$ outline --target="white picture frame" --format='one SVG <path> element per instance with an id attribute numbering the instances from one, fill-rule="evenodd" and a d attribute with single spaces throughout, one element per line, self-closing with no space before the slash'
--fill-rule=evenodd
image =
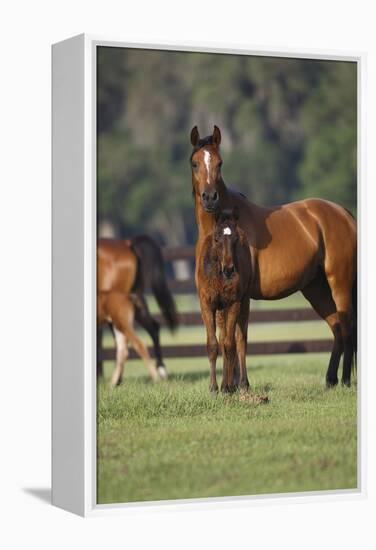
<path id="1" fill-rule="evenodd" d="M 364 298 L 367 289 L 365 257 L 366 244 L 365 231 L 366 204 L 365 187 L 365 136 L 364 89 L 366 57 L 364 53 L 345 55 L 339 52 L 253 49 L 248 45 L 241 48 L 223 44 L 140 44 L 123 42 L 83 34 L 53 45 L 52 50 L 52 257 L 52 290 L 53 300 L 52 329 L 52 504 L 82 516 L 87 516 L 139 509 L 145 507 L 168 508 L 195 507 L 246 506 L 273 501 L 273 503 L 364 498 L 366 494 L 366 466 L 365 429 L 366 391 L 365 333 L 366 303 Z M 358 407 L 358 487 L 354 490 L 255 496 L 180 500 L 159 502 L 98 505 L 96 497 L 96 222 L 96 50 L 97 46 L 108 46 L 234 54 L 353 61 L 358 65 L 358 171 L 359 289 L 359 334 Z"/>

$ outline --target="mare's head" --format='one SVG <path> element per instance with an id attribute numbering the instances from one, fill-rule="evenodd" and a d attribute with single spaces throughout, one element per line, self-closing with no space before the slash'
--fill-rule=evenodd
<path id="1" fill-rule="evenodd" d="M 236 253 L 237 249 L 237 243 L 239 239 L 238 224 L 237 226 L 238 216 L 237 208 L 230 210 L 218 211 L 216 214 L 216 224 L 213 233 L 213 247 L 220 266 L 220 273 L 222 277 L 228 280 L 234 277 L 237 272 L 237 265 L 238 265 Z"/>
<path id="2" fill-rule="evenodd" d="M 193 193 L 199 200 L 204 210 L 209 213 L 215 212 L 219 208 L 220 190 L 221 182 L 223 186 L 221 175 L 221 169 L 222 161 L 219 150 L 221 139 L 221 134 L 218 127 L 214 125 L 214 130 L 212 135 L 201 139 L 196 125 L 191 132 L 191 143 L 193 147 L 191 158 L 192 179 Z"/>

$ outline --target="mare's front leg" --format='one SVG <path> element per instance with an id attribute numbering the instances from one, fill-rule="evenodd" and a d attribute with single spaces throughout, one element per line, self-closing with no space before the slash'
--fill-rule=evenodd
<path id="1" fill-rule="evenodd" d="M 235 332 L 240 310 L 240 302 L 236 302 L 228 308 L 225 316 L 226 322 L 225 334 L 223 346 L 223 372 L 224 374 L 221 387 L 221 391 L 226 393 L 235 391 L 236 389 L 234 377 L 235 370 L 237 363 L 237 353 L 235 336 Z"/>
<path id="2" fill-rule="evenodd" d="M 216 336 L 215 313 L 211 308 L 207 301 L 201 299 L 200 301 L 202 318 L 206 328 L 207 336 L 207 352 L 209 360 L 210 366 L 210 383 L 209 388 L 211 392 L 216 393 L 218 390 L 218 386 L 216 376 L 216 362 L 218 354 L 218 342 Z"/>

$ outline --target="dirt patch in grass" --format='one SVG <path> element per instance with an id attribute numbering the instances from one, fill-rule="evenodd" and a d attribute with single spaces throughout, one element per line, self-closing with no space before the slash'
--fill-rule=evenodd
<path id="1" fill-rule="evenodd" d="M 260 394 L 249 392 L 241 392 L 239 395 L 239 399 L 240 401 L 254 404 L 258 405 L 265 404 L 269 403 L 269 399 L 268 395 L 264 394 Z"/>

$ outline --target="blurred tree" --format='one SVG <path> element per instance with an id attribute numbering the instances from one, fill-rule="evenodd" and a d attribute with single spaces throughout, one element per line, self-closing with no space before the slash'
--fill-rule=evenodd
<path id="1" fill-rule="evenodd" d="M 332 200 L 356 212 L 357 160 L 357 79 L 355 63 L 330 62 L 320 81 L 320 84 L 307 100 L 302 113 L 302 125 L 305 135 L 305 154 L 298 171 L 301 182 L 301 186 L 296 197 L 315 196 Z"/>
<path id="2" fill-rule="evenodd" d="M 356 64 L 308 60 L 113 48 L 101 47 L 98 52 L 98 219 L 112 222 L 120 234 L 128 235 L 148 231 L 168 245 L 195 241 L 195 228 L 188 161 L 191 150 L 188 136 L 193 125 L 198 124 L 202 136 L 209 133 L 216 123 L 222 130 L 223 173 L 226 182 L 258 203 L 273 204 L 313 195 L 329 198 L 355 209 L 356 199 Z"/>

